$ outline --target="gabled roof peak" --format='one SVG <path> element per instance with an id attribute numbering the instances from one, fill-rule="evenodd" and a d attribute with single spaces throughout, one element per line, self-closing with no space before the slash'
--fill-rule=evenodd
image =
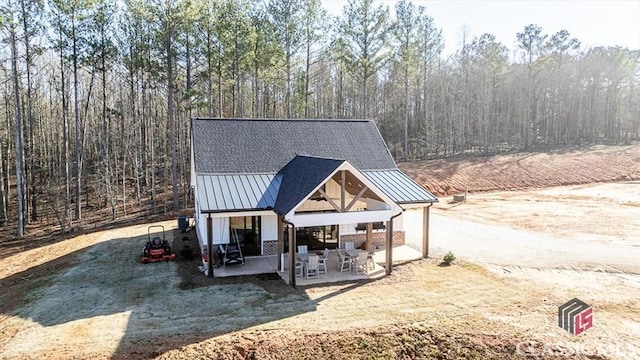
<path id="1" fill-rule="evenodd" d="M 274 208 L 277 213 L 283 215 L 287 213 L 315 188 L 319 186 L 332 173 L 346 161 L 316 157 L 300 156 L 295 157 L 278 173 L 282 175 L 282 184 Z"/>
<path id="2" fill-rule="evenodd" d="M 305 154 L 296 154 L 296 157 L 310 158 L 315 159 L 330 160 L 345 161 L 347 160 L 343 158 L 327 157 L 320 156 Z"/>

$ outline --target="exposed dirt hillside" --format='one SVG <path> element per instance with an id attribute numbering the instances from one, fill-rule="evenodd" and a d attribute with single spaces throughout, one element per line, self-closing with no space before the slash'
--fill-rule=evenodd
<path id="1" fill-rule="evenodd" d="M 483 157 L 459 157 L 398 164 L 400 168 L 436 195 L 442 196 L 460 193 L 466 191 L 479 192 L 541 188 L 556 186 L 640 179 L 640 144 L 623 146 L 596 146 L 555 150 L 539 153 L 521 153 Z"/>

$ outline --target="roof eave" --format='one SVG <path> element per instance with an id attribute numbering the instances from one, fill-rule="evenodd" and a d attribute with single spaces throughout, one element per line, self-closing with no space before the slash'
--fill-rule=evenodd
<path id="1" fill-rule="evenodd" d="M 400 205 L 419 204 L 431 204 L 438 203 L 439 201 L 438 199 L 433 199 L 435 200 L 414 201 L 403 201 L 395 202 Z"/>
<path id="2" fill-rule="evenodd" d="M 243 212 L 262 211 L 273 211 L 275 210 L 271 207 L 266 207 L 268 208 L 257 208 L 235 209 L 213 210 L 200 210 L 200 213 L 205 214 L 209 214 L 230 213 L 239 213 Z"/>

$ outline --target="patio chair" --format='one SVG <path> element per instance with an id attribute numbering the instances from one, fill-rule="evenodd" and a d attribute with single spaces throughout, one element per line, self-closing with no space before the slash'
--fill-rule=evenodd
<path id="1" fill-rule="evenodd" d="M 375 245 L 371 245 L 370 249 L 367 256 L 367 266 L 371 265 L 371 270 L 375 269 L 375 263 L 374 256 L 376 247 Z"/>
<path id="2" fill-rule="evenodd" d="M 308 246 L 306 245 L 300 245 L 296 247 L 298 248 L 297 249 L 299 254 L 307 254 L 308 252 Z"/>
<path id="3" fill-rule="evenodd" d="M 327 264 L 329 253 L 329 249 L 325 248 L 322 255 L 319 258 L 319 271 L 322 273 L 326 274 L 327 272 Z"/>
<path id="4" fill-rule="evenodd" d="M 295 276 L 298 277 L 302 277 L 304 274 L 304 263 L 298 259 L 296 259 L 295 264 Z"/>
<path id="5" fill-rule="evenodd" d="M 361 270 L 363 274 L 369 273 L 368 272 L 368 253 L 364 251 L 360 252 L 355 260 L 355 264 L 356 274 L 360 273 Z"/>
<path id="6" fill-rule="evenodd" d="M 319 256 L 317 255 L 310 255 L 306 264 L 306 277 L 308 280 L 311 276 L 317 279 L 319 278 Z"/>
<path id="7" fill-rule="evenodd" d="M 348 250 L 353 250 L 355 249 L 355 245 L 354 242 L 345 242 L 345 249 Z"/>
<path id="8" fill-rule="evenodd" d="M 295 262 L 296 276 L 302 276 L 303 274 L 302 268 L 303 266 L 303 262 L 298 259 L 297 258 Z M 289 255 L 288 253 L 284 253 L 282 258 L 283 262 L 283 270 L 288 270 L 289 266 Z"/>
<path id="9" fill-rule="evenodd" d="M 352 259 L 349 255 L 345 253 L 340 249 L 338 249 L 338 253 L 340 265 L 340 272 L 349 271 L 351 271 Z"/>

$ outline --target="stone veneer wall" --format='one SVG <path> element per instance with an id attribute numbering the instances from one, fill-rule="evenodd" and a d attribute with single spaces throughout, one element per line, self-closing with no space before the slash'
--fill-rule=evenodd
<path id="1" fill-rule="evenodd" d="M 354 242 L 356 248 L 365 247 L 363 245 L 366 241 L 366 232 L 361 233 L 340 235 L 341 241 L 341 247 L 344 248 L 344 242 Z M 376 246 L 376 248 L 384 248 L 386 244 L 386 232 L 385 231 L 381 232 L 372 232 L 372 244 Z M 405 231 L 393 231 L 393 246 L 399 246 L 405 244 Z"/>
<path id="2" fill-rule="evenodd" d="M 277 255 L 278 251 L 277 240 L 272 240 L 268 241 L 263 241 L 262 246 L 262 254 L 265 255 Z"/>

